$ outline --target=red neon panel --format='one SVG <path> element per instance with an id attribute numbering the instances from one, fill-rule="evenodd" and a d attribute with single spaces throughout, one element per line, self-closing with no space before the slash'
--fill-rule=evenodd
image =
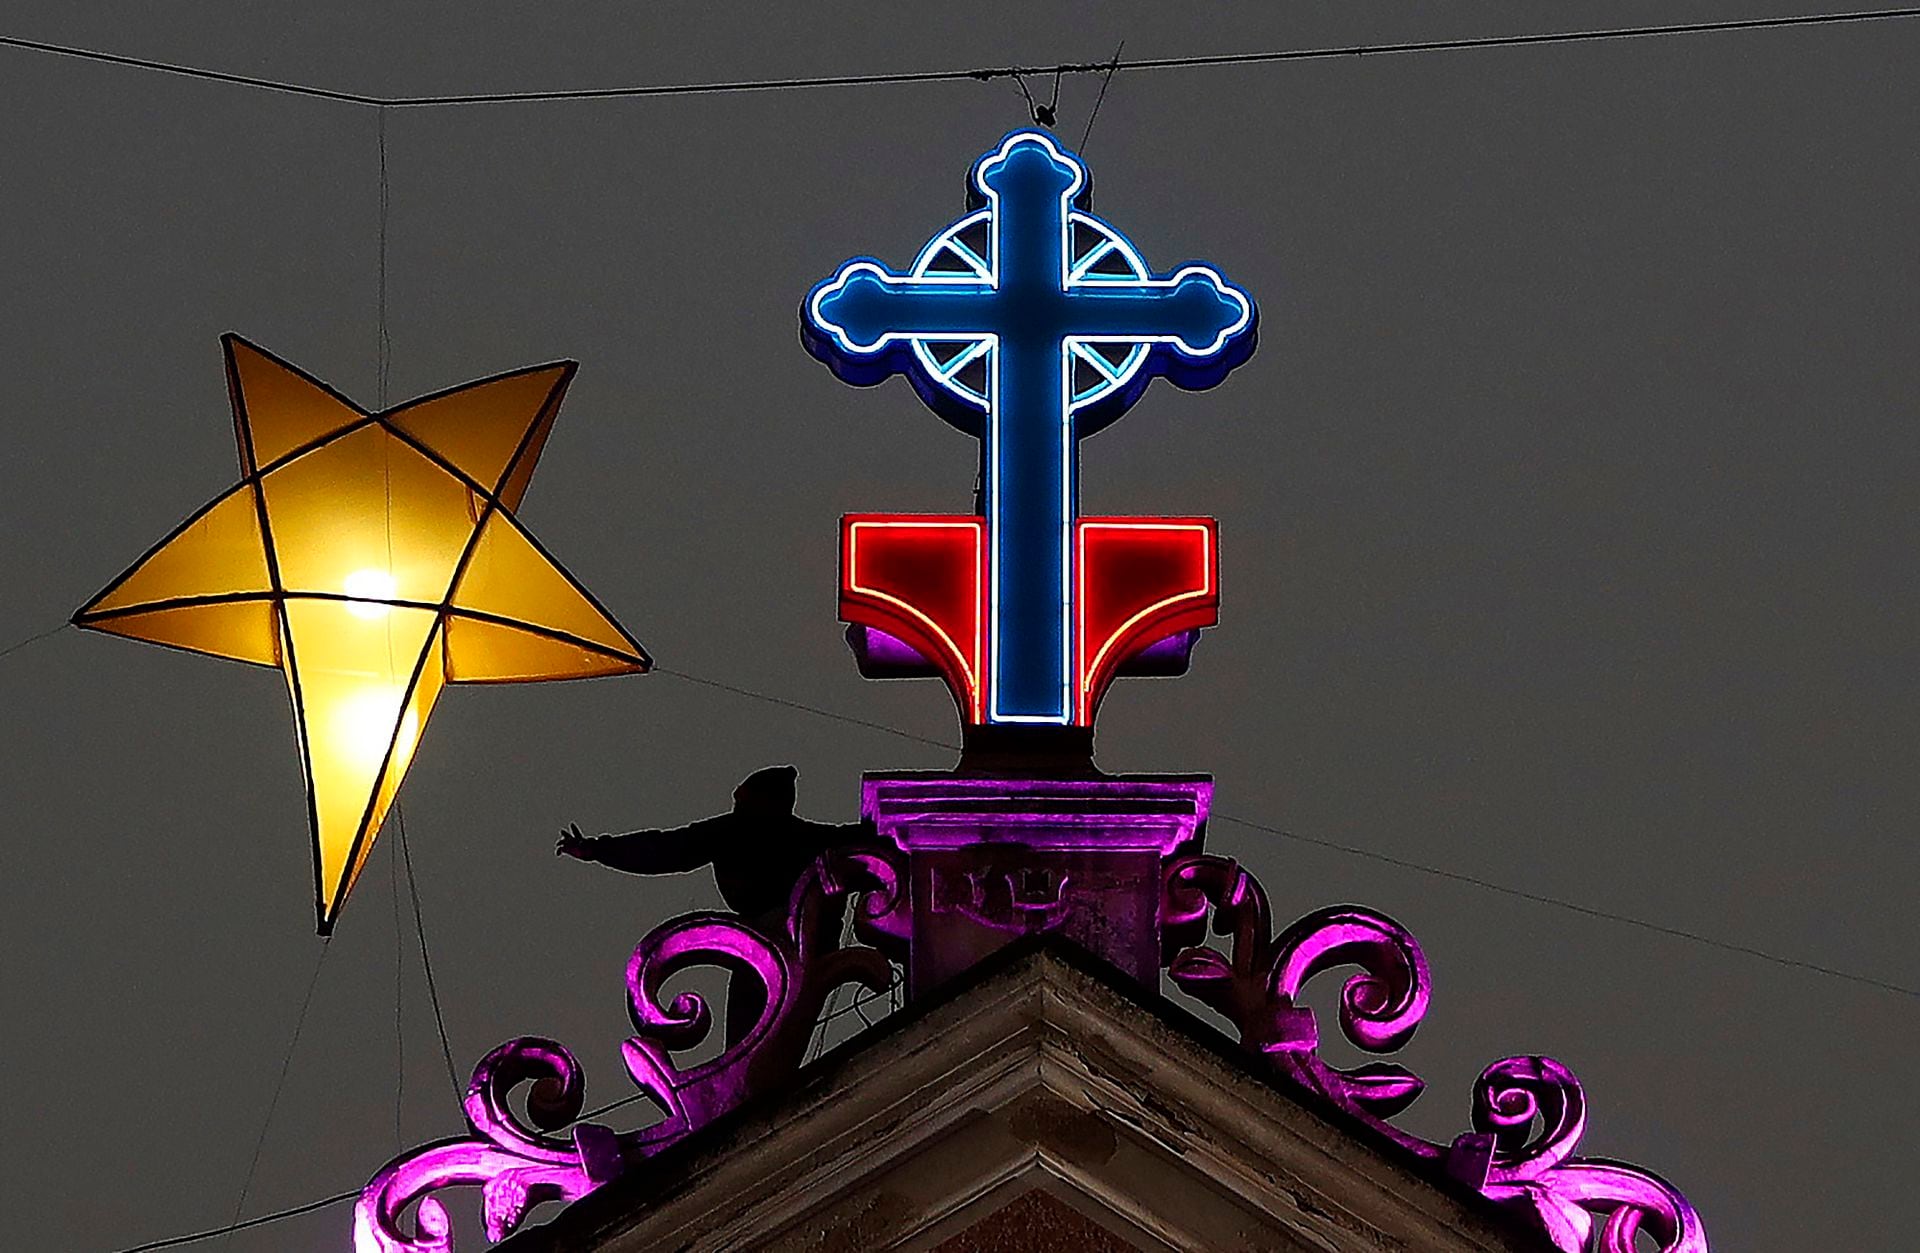
<path id="1" fill-rule="evenodd" d="M 986 649 L 987 544 L 985 518 L 972 516 L 862 514 L 842 517 L 840 616 L 843 621 L 882 630 L 914 646 L 940 670 L 967 722 L 984 721 L 985 693 L 982 678 Z"/>
<path id="2" fill-rule="evenodd" d="M 1078 679 L 1077 723 L 1088 726 L 1118 667 L 1130 656 L 1157 641 L 1180 631 L 1215 625 L 1218 615 L 1217 525 L 1212 518 L 1081 518 L 1076 524 L 1076 647 Z"/>

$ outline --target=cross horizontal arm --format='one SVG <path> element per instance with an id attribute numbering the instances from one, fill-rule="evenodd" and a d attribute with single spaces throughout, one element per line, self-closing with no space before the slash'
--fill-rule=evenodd
<path id="1" fill-rule="evenodd" d="M 816 293 L 811 304 L 814 321 L 832 336 L 844 352 L 877 352 L 887 341 L 907 337 L 963 337 L 993 333 L 995 292 L 990 285 L 972 282 L 948 282 L 891 275 L 873 261 L 852 262 Z"/>
<path id="2" fill-rule="evenodd" d="M 1067 290 L 1063 332 L 1073 338 L 1151 339 L 1169 341 L 1190 356 L 1207 356 L 1219 351 L 1229 337 L 1246 327 L 1252 315 L 1251 300 L 1206 267 L 1189 267 L 1166 281 L 1147 284 L 1082 284 Z"/>

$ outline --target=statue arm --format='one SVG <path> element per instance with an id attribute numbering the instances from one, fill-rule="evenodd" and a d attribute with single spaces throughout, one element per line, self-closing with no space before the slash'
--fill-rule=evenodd
<path id="1" fill-rule="evenodd" d="M 672 829 L 655 829 L 587 838 L 578 841 L 578 851 L 566 849 L 574 856 L 631 873 L 658 874 L 691 871 L 708 864 L 727 843 L 732 817 L 729 813 Z"/>

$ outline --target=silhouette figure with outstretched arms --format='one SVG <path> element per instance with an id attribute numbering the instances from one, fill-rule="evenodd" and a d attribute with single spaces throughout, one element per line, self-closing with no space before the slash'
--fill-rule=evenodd
<path id="1" fill-rule="evenodd" d="M 828 848 L 874 839 L 870 823 L 838 825 L 808 821 L 795 816 L 797 768 L 787 765 L 756 770 L 734 790 L 732 811 L 677 828 L 588 837 L 573 824 L 560 833 L 555 853 L 633 873 L 663 874 L 693 871 L 711 863 L 726 905 L 767 936 L 777 935 L 786 922 L 790 896 L 801 875 Z M 724 1036 L 729 1047 L 743 1038 L 765 1009 L 765 997 L 757 979 L 742 969 L 728 979 Z M 834 911 L 824 920 L 837 937 L 840 916 Z"/>
<path id="2" fill-rule="evenodd" d="M 797 768 L 788 764 L 754 771 L 734 790 L 732 811 L 677 828 L 588 837 L 573 824 L 560 833 L 555 853 L 633 873 L 662 874 L 692 871 L 711 863 L 722 895 L 730 909 L 759 924 L 782 922 L 794 884 L 816 858 L 829 847 L 872 839 L 871 827 L 864 823 L 839 825 L 809 821 L 795 816 Z"/>

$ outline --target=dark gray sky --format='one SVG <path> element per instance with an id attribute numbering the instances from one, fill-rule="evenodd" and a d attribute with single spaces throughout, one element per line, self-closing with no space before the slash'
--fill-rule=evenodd
<path id="1" fill-rule="evenodd" d="M 1215 393 L 1154 392 L 1083 451 L 1088 511 L 1216 513 L 1223 528 L 1225 607 L 1186 680 L 1117 687 L 1101 722 L 1108 769 L 1214 771 L 1222 811 L 1910 984 L 1914 977 L 1920 610 L 1919 22 L 1868 26 L 1119 76 L 1089 144 L 1099 210 L 1162 267 L 1209 257 L 1262 303 L 1261 351 Z M 975 453 L 897 383 L 862 392 L 839 385 L 796 344 L 795 307 L 810 284 L 861 251 L 901 263 L 958 211 L 967 163 L 1024 117 L 1003 82 L 401 112 L 390 115 L 392 399 L 563 356 L 583 363 L 521 517 L 668 666 L 942 737 L 953 727 L 938 685 L 860 681 L 833 621 L 836 517 L 849 510 L 966 508 Z M 69 632 L 0 662 L 1 932 L 9 1247 L 108 1250 L 229 1218 L 316 952 L 303 802 L 283 683 L 270 672 Z M 375 116 L 369 110 L 0 49 L 0 338 L 2 643 L 52 625 L 236 474 L 216 336 L 235 329 L 370 403 L 375 399 Z M 1434 1012 L 1403 1058 L 1431 1084 L 1409 1123 L 1436 1138 L 1463 1129 L 1478 1068 L 1509 1052 L 1548 1051 L 1578 1071 L 1592 1101 L 1587 1151 L 1646 1163 L 1686 1190 L 1723 1250 L 1892 1249 L 1910 1243 L 1920 1006 L 1912 1000 L 1216 824 L 1209 841 L 1261 873 L 1283 918 L 1346 899 L 1386 909 L 1419 934 L 1435 969 Z M 448 693 L 403 792 L 448 1027 L 461 1068 L 511 1034 L 550 1034 L 582 1055 L 594 1102 L 624 1095 L 621 965 L 640 934 L 673 911 L 718 900 L 707 878 L 647 882 L 552 859 L 552 830 L 676 823 L 716 810 L 750 768 L 793 760 L 810 816 L 850 819 L 860 770 L 946 765 L 940 751 L 662 677 Z M 955 67 L 1180 54 L 1785 13 L 1793 3 L 1689 3 L 877 6 L 237 4 L 144 4 L 8 5 L 3 32 L 376 93 L 475 91 Z M 344 911 L 248 1202 L 254 1213 L 357 1185 L 393 1151 L 395 943 L 387 841 Z M 408 953 L 404 1138 L 413 1144 L 458 1128 L 414 956 Z M 346 1249 L 341 1208 L 231 1240 L 233 1252 Z M 1096 83 L 1064 85 L 1061 130 L 1077 140 Z"/>

